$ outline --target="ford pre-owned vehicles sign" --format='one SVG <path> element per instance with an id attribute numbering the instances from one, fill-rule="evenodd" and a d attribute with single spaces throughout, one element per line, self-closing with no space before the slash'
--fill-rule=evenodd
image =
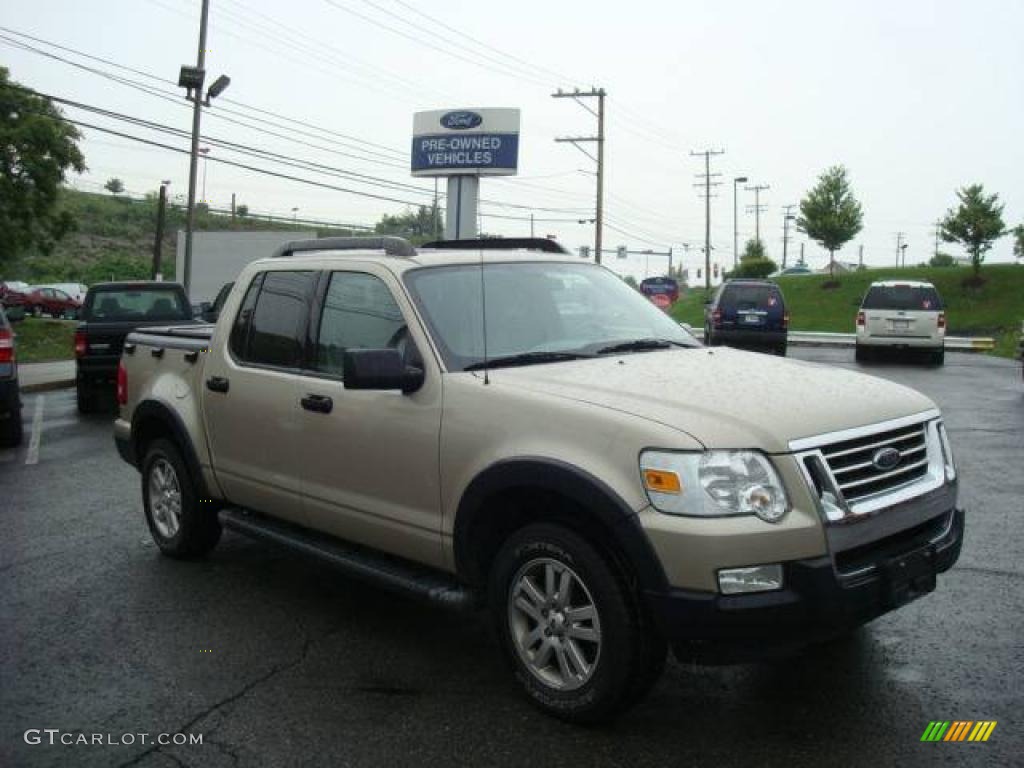
<path id="1" fill-rule="evenodd" d="M 517 169 L 520 114 L 518 109 L 493 108 L 472 110 L 436 110 L 415 113 L 411 161 L 412 174 L 416 176 L 487 175 L 513 175 Z"/>
<path id="2" fill-rule="evenodd" d="M 442 115 L 439 122 L 443 127 L 453 130 L 465 130 L 477 127 L 482 123 L 482 118 L 480 114 L 470 111 L 453 111 Z"/>

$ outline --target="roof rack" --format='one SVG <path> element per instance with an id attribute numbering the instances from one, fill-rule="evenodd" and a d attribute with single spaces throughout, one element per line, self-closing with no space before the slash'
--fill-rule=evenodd
<path id="1" fill-rule="evenodd" d="M 419 248 L 426 249 L 485 250 L 536 250 L 549 253 L 566 254 L 570 253 L 565 248 L 555 241 L 545 238 L 502 238 L 463 239 L 457 240 L 439 240 L 425 243 Z"/>
<path id="2" fill-rule="evenodd" d="M 378 237 L 331 237 L 291 241 L 279 247 L 273 254 L 273 258 L 287 257 L 300 252 L 311 252 L 331 250 L 382 250 L 389 256 L 412 257 L 417 254 L 416 249 L 404 238 L 393 236 L 380 236 Z"/>

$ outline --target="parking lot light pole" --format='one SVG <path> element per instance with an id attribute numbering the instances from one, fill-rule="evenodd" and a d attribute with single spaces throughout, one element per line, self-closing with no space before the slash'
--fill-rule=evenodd
<path id="1" fill-rule="evenodd" d="M 745 183 L 749 180 L 746 176 L 734 177 L 734 271 L 738 265 L 738 233 L 737 210 L 737 188 L 739 183 Z"/>
<path id="2" fill-rule="evenodd" d="M 186 89 L 186 99 L 193 102 L 193 118 L 190 157 L 189 182 L 183 270 L 183 283 L 186 293 L 190 291 L 191 277 L 193 233 L 195 220 L 197 169 L 199 150 L 201 116 L 202 106 L 210 106 L 210 101 L 224 91 L 230 83 L 230 78 L 224 75 L 219 76 L 210 86 L 204 100 L 202 91 L 205 80 L 205 59 L 207 48 L 207 34 L 209 11 L 209 0 L 202 0 L 197 58 L 196 66 L 181 66 L 178 85 Z"/>

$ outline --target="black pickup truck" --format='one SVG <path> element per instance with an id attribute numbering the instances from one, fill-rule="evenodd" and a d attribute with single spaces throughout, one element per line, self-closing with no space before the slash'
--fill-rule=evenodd
<path id="1" fill-rule="evenodd" d="M 90 287 L 84 301 L 74 339 L 76 371 L 77 404 L 80 413 L 92 413 L 104 405 L 104 398 L 113 407 L 118 365 L 125 339 L 129 333 L 144 327 L 195 324 L 186 292 L 180 284 L 170 282 L 138 281 L 101 283 Z"/>

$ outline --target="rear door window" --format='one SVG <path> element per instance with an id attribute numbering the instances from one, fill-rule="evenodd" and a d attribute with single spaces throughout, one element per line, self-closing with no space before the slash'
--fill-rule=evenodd
<path id="1" fill-rule="evenodd" d="M 283 368 L 298 368 L 302 362 L 307 320 L 316 273 L 312 271 L 272 271 L 266 273 L 252 312 L 247 342 L 241 359 L 253 364 Z"/>
<path id="2" fill-rule="evenodd" d="M 917 311 L 938 311 L 942 309 L 941 299 L 937 291 L 931 286 L 894 285 L 890 286 L 872 286 L 865 296 L 862 309 Z"/>
<path id="3" fill-rule="evenodd" d="M 191 313 L 182 291 L 175 288 L 134 288 L 126 287 L 95 291 L 88 300 L 85 315 L 88 320 L 112 322 L 134 320 L 186 320 L 191 318 Z"/>

